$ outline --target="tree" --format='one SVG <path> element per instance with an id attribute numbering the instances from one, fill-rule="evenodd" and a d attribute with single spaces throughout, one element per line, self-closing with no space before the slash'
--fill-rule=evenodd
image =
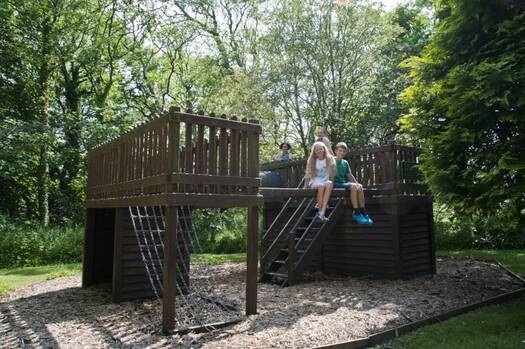
<path id="1" fill-rule="evenodd" d="M 499 218 L 509 229 L 525 227 L 525 9 L 511 1 L 449 1 L 441 1 L 436 9 L 437 21 L 436 30 L 422 56 L 412 58 L 405 64 L 410 70 L 412 85 L 403 92 L 403 98 L 410 108 L 410 112 L 402 120 L 402 129 L 405 135 L 415 143 L 423 146 L 421 169 L 430 188 L 437 199 L 464 214 L 480 214 Z"/>
<path id="2" fill-rule="evenodd" d="M 345 6 L 340 6 L 331 2 L 321 3 L 314 1 L 304 1 L 288 0 L 276 5 L 268 20 L 269 34 L 262 40 L 265 46 L 264 63 L 267 71 L 266 86 L 268 97 L 274 105 L 276 113 L 289 122 L 288 127 L 292 127 L 305 156 L 313 139 L 313 129 L 317 126 L 327 127 L 331 140 L 346 140 L 351 147 L 360 146 L 376 141 L 377 132 L 365 122 L 371 117 L 370 112 L 375 97 L 370 93 L 371 87 L 377 84 L 385 71 L 380 59 L 381 54 L 398 31 L 398 27 L 392 24 L 381 9 L 358 1 Z M 383 119 L 376 119 L 380 124 Z"/>

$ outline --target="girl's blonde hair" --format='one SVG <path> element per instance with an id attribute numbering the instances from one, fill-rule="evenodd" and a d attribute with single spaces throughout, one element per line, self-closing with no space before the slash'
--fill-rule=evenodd
<path id="1" fill-rule="evenodd" d="M 306 169 L 306 173 L 305 177 L 312 179 L 316 176 L 316 164 L 315 147 L 322 147 L 324 151 L 326 161 L 328 169 L 328 175 L 330 180 L 333 180 L 335 173 L 335 162 L 334 157 L 330 154 L 326 145 L 322 142 L 318 141 L 313 144 L 310 155 L 307 161 Z"/>

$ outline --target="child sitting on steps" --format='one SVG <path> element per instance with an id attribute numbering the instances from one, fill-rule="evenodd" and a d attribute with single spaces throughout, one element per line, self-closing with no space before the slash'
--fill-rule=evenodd
<path id="1" fill-rule="evenodd" d="M 308 188 L 317 189 L 317 204 L 319 211 L 316 215 L 316 220 L 325 221 L 329 219 L 325 215 L 328 203 L 333 187 L 333 180 L 335 173 L 335 159 L 329 152 L 326 146 L 323 142 L 315 142 L 312 147 L 311 153 L 307 161 L 304 188 Z"/>
<path id="2" fill-rule="evenodd" d="M 335 150 L 336 160 L 336 173 L 334 183 L 334 188 L 344 188 L 350 190 L 350 195 L 352 206 L 354 210 L 352 217 L 358 224 L 373 224 L 373 222 L 367 214 L 365 208 L 365 202 L 363 188 L 361 184 L 359 184 L 351 172 L 350 166 L 344 158 L 348 150 L 348 148 L 346 144 L 342 142 L 336 144 Z"/>

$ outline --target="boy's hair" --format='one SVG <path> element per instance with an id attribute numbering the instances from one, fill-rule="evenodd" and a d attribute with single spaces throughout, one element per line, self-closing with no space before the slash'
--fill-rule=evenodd
<path id="1" fill-rule="evenodd" d="M 340 142 L 336 144 L 335 149 L 336 151 L 339 148 L 341 148 L 345 150 L 346 151 L 348 151 L 348 147 L 347 144 L 343 142 Z"/>

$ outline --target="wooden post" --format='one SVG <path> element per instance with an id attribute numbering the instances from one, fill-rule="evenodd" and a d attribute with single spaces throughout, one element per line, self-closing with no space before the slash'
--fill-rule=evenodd
<path id="1" fill-rule="evenodd" d="M 114 229 L 113 271 L 112 276 L 112 296 L 113 302 L 119 302 L 121 298 L 122 286 L 122 248 L 124 231 L 124 227 L 125 219 L 131 219 L 127 213 L 127 208 L 116 208 L 114 222 L 115 220 Z"/>
<path id="2" fill-rule="evenodd" d="M 398 195 L 395 195 L 391 197 L 390 203 L 392 231 L 392 236 L 395 268 L 394 269 L 396 279 L 397 278 L 401 278 L 402 274 L 402 252 L 400 220 L 400 213 L 399 204 L 405 204 L 404 202 L 402 203 Z"/>
<path id="3" fill-rule="evenodd" d="M 257 313 L 257 277 L 258 273 L 257 269 L 258 255 L 257 245 L 258 235 L 258 207 L 254 206 L 248 208 L 247 238 L 247 265 L 246 288 L 246 315 L 252 315 Z"/>
<path id="4" fill-rule="evenodd" d="M 248 208 L 247 231 L 247 265 L 246 288 L 246 315 L 252 315 L 257 313 L 257 286 L 258 264 L 258 206 L 252 206 Z M 248 133 L 248 161 L 247 176 L 253 178 L 258 177 L 259 171 L 259 134 L 253 133 Z M 251 188 L 248 195 L 257 195 L 258 188 Z"/>
<path id="5" fill-rule="evenodd" d="M 176 262 L 177 257 L 176 252 L 177 231 L 178 213 L 177 207 L 171 206 L 167 206 L 165 209 L 165 215 L 166 219 L 165 223 L 164 246 L 163 288 L 162 311 L 162 330 L 164 334 L 168 334 L 174 329 L 175 323 L 175 302 L 176 280 Z"/>
<path id="6" fill-rule="evenodd" d="M 173 172 L 179 172 L 179 157 L 180 149 L 179 145 L 180 131 L 180 122 L 176 113 L 180 109 L 176 108 L 171 108 L 170 110 L 168 122 L 168 157 L 166 167 L 166 179 L 165 192 L 169 193 L 173 191 L 174 187 L 176 192 L 178 188 L 177 185 L 172 183 L 172 176 Z"/>
<path id="7" fill-rule="evenodd" d="M 431 262 L 432 268 L 432 274 L 436 274 L 436 252 L 435 233 L 435 229 L 433 217 L 433 202 L 431 197 L 427 197 L 428 202 L 427 204 L 428 226 L 430 237 Z"/>

